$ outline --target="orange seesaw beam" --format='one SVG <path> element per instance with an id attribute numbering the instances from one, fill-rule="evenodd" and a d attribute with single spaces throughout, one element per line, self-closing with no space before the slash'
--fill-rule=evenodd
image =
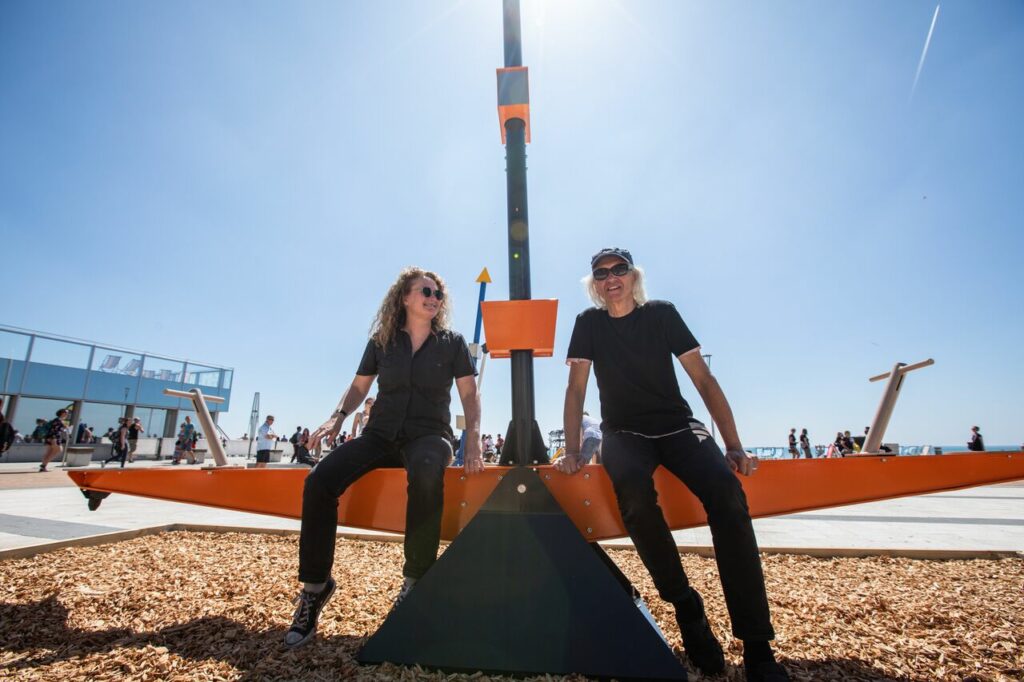
<path id="1" fill-rule="evenodd" d="M 752 516 L 756 518 L 1024 479 L 1024 452 L 953 453 L 939 456 L 871 457 L 773 461 L 762 461 L 754 476 L 741 478 Z M 166 469 L 88 470 L 67 472 L 79 487 L 104 492 L 119 493 L 290 518 L 301 518 L 302 489 L 307 469 L 250 469 L 223 467 L 214 469 L 170 470 Z M 536 467 L 542 479 L 581 532 L 588 540 L 607 540 L 626 536 L 610 482 L 602 466 L 589 464 L 582 472 L 569 477 L 548 466 Z M 365 475 L 346 491 L 339 504 L 339 525 L 399 533 L 404 532 L 407 481 L 403 469 L 377 469 Z M 459 467 L 446 470 L 442 537 L 450 541 L 471 520 L 509 467 L 489 467 L 482 473 L 467 478 Z M 655 485 L 670 528 L 678 530 L 707 524 L 702 505 L 679 480 L 660 467 L 655 474 Z"/>

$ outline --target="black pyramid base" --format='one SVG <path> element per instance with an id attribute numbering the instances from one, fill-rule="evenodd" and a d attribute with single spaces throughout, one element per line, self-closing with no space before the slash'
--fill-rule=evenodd
<path id="1" fill-rule="evenodd" d="M 482 672 L 518 675 L 575 673 L 601 678 L 667 680 L 686 680 L 686 670 L 570 520 L 532 469 L 516 468 L 507 474 L 474 518 L 360 651 L 359 662 L 371 664 L 387 662 L 454 672 Z"/>
<path id="2" fill-rule="evenodd" d="M 537 422 L 533 421 L 529 432 L 527 448 L 527 465 L 545 464 L 549 462 L 548 450 Z M 514 420 L 509 423 L 506 432 L 506 436 L 499 463 L 503 466 L 515 466 L 520 464 L 516 459 L 519 448 L 517 441 L 518 430 Z"/>

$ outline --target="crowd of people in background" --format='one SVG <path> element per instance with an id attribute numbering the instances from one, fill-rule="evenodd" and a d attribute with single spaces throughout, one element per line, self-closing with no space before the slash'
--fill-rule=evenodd
<path id="1" fill-rule="evenodd" d="M 358 436 L 368 423 L 375 398 L 369 397 L 355 415 L 351 432 L 343 431 L 330 441 L 324 437 L 317 443 L 310 442 L 310 429 L 299 426 L 289 438 L 272 432 L 273 416 L 269 416 L 257 436 L 257 467 L 266 466 L 270 451 L 279 449 L 277 444 L 289 442 L 294 450 L 290 461 L 312 467 L 321 459 L 323 454 Z M 99 436 L 94 427 L 84 422 L 79 423 L 74 440 L 76 444 L 97 444 L 106 441 L 112 444 L 111 456 L 101 463 L 101 468 L 112 462 L 120 462 L 121 467 L 135 461 L 139 438 L 145 438 L 145 429 L 139 417 L 119 417 L 117 427 L 111 426 Z M 68 409 L 57 410 L 54 419 L 36 418 L 34 431 L 25 439 L 0 413 L 0 454 L 16 443 L 42 443 L 48 446 L 39 471 L 47 471 L 47 466 L 60 452 L 69 439 Z M 852 436 L 851 430 L 837 431 L 834 441 L 827 445 L 812 446 L 807 428 L 790 428 L 787 449 L 791 459 L 823 457 L 843 457 L 861 452 L 870 430 L 866 425 L 862 436 Z M 190 463 L 196 462 L 195 453 L 198 442 L 203 436 L 194 426 L 189 415 L 178 428 L 171 464 L 178 465 L 183 459 Z M 581 432 L 582 454 L 589 455 L 586 462 L 600 463 L 601 430 L 599 421 L 585 412 Z M 500 432 L 496 437 L 489 434 L 481 435 L 481 447 L 485 464 L 497 464 L 500 460 L 505 440 Z M 971 435 L 967 443 L 968 451 L 985 451 L 984 440 L 979 426 L 971 426 Z M 892 452 L 888 445 L 882 444 L 878 450 L 884 453 Z M 250 436 L 244 433 L 241 440 L 247 440 Z"/>
<path id="2" fill-rule="evenodd" d="M 484 434 L 481 439 L 483 458 L 485 463 L 499 463 L 505 440 L 499 432 L 496 439 L 490 434 Z"/>

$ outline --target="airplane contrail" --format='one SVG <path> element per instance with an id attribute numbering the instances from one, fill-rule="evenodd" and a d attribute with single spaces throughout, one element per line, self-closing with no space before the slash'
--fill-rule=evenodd
<path id="1" fill-rule="evenodd" d="M 913 98 L 918 82 L 927 54 L 939 13 L 940 5 L 937 5 L 934 12 L 930 27 L 922 52 L 919 62 L 910 94 L 910 100 Z"/>

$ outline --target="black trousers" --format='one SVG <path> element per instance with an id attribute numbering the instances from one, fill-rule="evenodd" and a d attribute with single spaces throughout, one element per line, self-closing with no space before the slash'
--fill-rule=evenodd
<path id="1" fill-rule="evenodd" d="M 660 464 L 678 478 L 696 495 L 706 510 L 723 590 L 735 637 L 746 640 L 769 640 L 774 639 L 759 553 L 743 489 L 713 439 L 687 430 L 674 435 L 651 439 L 629 434 L 608 432 L 604 433 L 602 461 L 613 485 L 625 526 L 662 599 L 675 603 L 688 594 L 689 583 L 677 548 L 658 502 L 653 480 L 653 472 Z"/>
<path id="2" fill-rule="evenodd" d="M 128 447 L 122 448 L 115 444 L 112 448 L 112 453 L 110 457 L 104 461 L 104 464 L 114 461 L 120 460 L 122 468 L 124 467 L 126 458 L 129 451 Z"/>
<path id="3" fill-rule="evenodd" d="M 408 441 L 395 442 L 377 435 L 371 431 L 338 446 L 314 467 L 305 481 L 299 555 L 299 581 L 319 584 L 329 578 L 333 564 L 337 524 L 338 499 L 350 485 L 367 472 L 381 467 L 404 467 L 407 472 L 407 494 L 404 577 L 420 578 L 436 560 L 439 546 L 443 501 L 444 472 L 452 456 L 452 443 L 442 436 L 427 436 Z"/>

